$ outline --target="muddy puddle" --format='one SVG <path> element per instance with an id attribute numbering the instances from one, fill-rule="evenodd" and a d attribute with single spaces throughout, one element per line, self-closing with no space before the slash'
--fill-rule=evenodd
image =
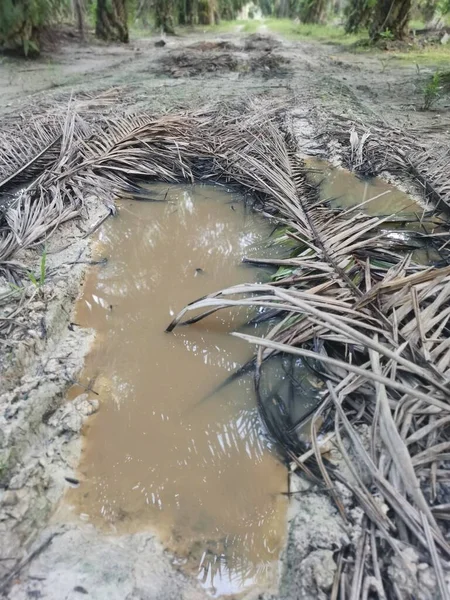
<path id="1" fill-rule="evenodd" d="M 310 178 L 316 183 L 320 183 L 320 194 L 323 199 L 329 199 L 332 206 L 343 208 L 351 208 L 369 200 L 373 198 L 373 200 L 364 204 L 364 211 L 371 215 L 388 215 L 397 214 L 403 216 L 407 215 L 422 214 L 423 208 L 406 193 L 380 178 L 360 179 L 355 174 L 343 169 L 335 168 L 327 161 L 316 158 L 308 158 L 307 167 L 311 169 Z"/>
<path id="2" fill-rule="evenodd" d="M 276 565 L 285 530 L 287 474 L 260 430 L 251 375 L 219 388 L 226 378 L 253 355 L 251 346 L 226 334 L 242 325 L 249 316 L 239 312 L 223 312 L 171 334 L 163 332 L 175 313 L 189 302 L 218 289 L 238 283 L 264 280 L 268 273 L 241 264 L 242 257 L 267 255 L 266 245 L 273 225 L 250 211 L 233 193 L 209 186 L 151 186 L 149 194 L 160 202 L 121 200 L 119 217 L 108 220 L 98 233 L 96 257 L 109 259 L 106 266 L 94 268 L 88 273 L 74 319 L 80 326 L 95 328 L 97 335 L 79 382 L 69 391 L 72 398 L 85 391 L 100 402 L 100 411 L 88 421 L 79 472 L 80 486 L 69 491 L 64 505 L 73 518 L 86 520 L 114 534 L 154 530 L 167 548 L 175 553 L 177 564 L 195 575 L 212 595 L 236 594 L 256 583 L 267 587 L 274 582 Z"/>
<path id="3" fill-rule="evenodd" d="M 397 240 L 403 244 L 407 240 L 407 252 L 411 252 L 413 258 L 416 262 L 424 264 L 438 264 L 441 257 L 438 251 L 440 244 L 438 239 L 435 243 L 427 236 L 432 233 L 437 233 L 441 230 L 439 226 L 447 221 L 447 217 L 443 214 L 427 214 L 426 207 L 418 202 L 405 192 L 379 177 L 367 179 L 360 179 L 353 173 L 347 170 L 333 167 L 328 161 L 314 157 L 306 160 L 306 166 L 310 170 L 308 177 L 311 182 L 319 185 L 319 194 L 321 199 L 329 202 L 330 206 L 346 211 L 359 205 L 362 211 L 369 215 L 385 217 L 389 217 L 385 224 L 385 231 L 391 240 L 393 250 L 395 250 Z"/>

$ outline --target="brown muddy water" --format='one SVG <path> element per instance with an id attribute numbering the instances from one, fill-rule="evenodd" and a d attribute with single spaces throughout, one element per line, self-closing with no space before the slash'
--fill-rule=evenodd
<path id="1" fill-rule="evenodd" d="M 406 193 L 389 183 L 378 177 L 367 179 L 360 179 L 353 173 L 347 170 L 333 167 L 327 160 L 315 158 L 307 158 L 306 165 L 312 170 L 310 177 L 313 182 L 320 183 L 320 194 L 322 199 L 330 199 L 332 207 L 349 208 L 356 206 L 373 198 L 373 200 L 364 204 L 363 208 L 365 212 L 371 215 L 384 215 L 388 216 L 394 214 L 407 215 L 419 214 L 423 213 L 423 207 Z"/>
<path id="2" fill-rule="evenodd" d="M 177 329 L 171 334 L 163 332 L 175 313 L 198 297 L 236 283 L 260 281 L 266 274 L 240 264 L 243 256 L 261 257 L 273 225 L 247 209 L 241 199 L 223 189 L 206 186 L 155 186 L 149 188 L 163 202 L 120 201 L 118 217 L 107 221 L 98 234 L 96 254 L 109 260 L 106 266 L 93 268 L 88 274 L 76 310 L 76 323 L 96 330 L 96 339 L 79 380 L 91 396 L 100 400 L 100 411 L 88 421 L 79 473 L 81 484 L 67 494 L 65 505 L 75 516 L 116 534 L 153 529 L 186 569 L 197 576 L 204 587 L 214 596 L 239 593 L 255 583 L 270 586 L 275 580 L 277 560 L 285 534 L 287 471 L 273 454 L 260 430 L 251 376 L 245 377 L 211 394 L 230 374 L 252 356 L 252 348 L 244 342 L 227 334 L 242 325 L 248 315 L 231 311 L 212 316 L 196 325 Z M 86 390 L 77 385 L 69 391 L 72 398 Z"/>

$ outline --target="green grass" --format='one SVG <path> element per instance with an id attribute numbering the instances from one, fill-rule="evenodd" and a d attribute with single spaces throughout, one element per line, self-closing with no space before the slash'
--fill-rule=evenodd
<path id="1" fill-rule="evenodd" d="M 42 288 L 45 283 L 46 275 L 46 264 L 47 252 L 45 247 L 40 262 L 40 268 L 39 279 L 31 272 L 28 273 L 28 277 L 35 287 L 39 289 Z"/>
<path id="2" fill-rule="evenodd" d="M 350 45 L 362 39 L 367 38 L 367 33 L 363 32 L 357 35 L 346 34 L 342 26 L 303 24 L 298 24 L 291 20 L 287 19 L 266 18 L 262 20 L 224 21 L 218 25 L 208 26 L 198 26 L 194 28 L 180 28 L 180 30 L 202 32 L 219 33 L 224 33 L 240 31 L 244 33 L 251 34 L 257 32 L 262 28 L 264 28 L 287 39 L 294 40 L 310 39 L 344 45 Z"/>
<path id="3" fill-rule="evenodd" d="M 424 29 L 425 27 L 425 23 L 423 20 L 419 19 L 412 19 L 411 21 L 410 19 L 409 25 L 411 30 L 417 30 Z"/>
<path id="4" fill-rule="evenodd" d="M 321 25 L 296 23 L 288 19 L 267 19 L 264 23 L 269 30 L 279 34 L 288 39 L 297 40 L 306 39 L 310 39 L 342 45 L 350 45 L 362 39 L 367 38 L 367 33 L 363 32 L 356 34 L 346 34 L 343 27 L 339 25 Z"/>
<path id="5" fill-rule="evenodd" d="M 227 33 L 241 31 L 247 33 L 255 33 L 266 21 L 254 20 L 234 20 L 232 21 L 223 21 L 218 25 L 198 25 L 194 27 L 179 27 L 178 29 L 182 31 L 199 33 L 204 32 L 219 33 Z"/>
<path id="6" fill-rule="evenodd" d="M 437 68 L 448 68 L 450 64 L 450 45 L 443 46 L 441 45 L 431 45 L 423 48 L 413 48 L 407 51 L 393 51 L 383 53 L 389 56 L 400 61 L 404 64 L 416 64 L 420 66 L 433 66 Z"/>
<path id="7" fill-rule="evenodd" d="M 268 19 L 263 22 L 268 29 L 288 39 L 309 39 L 346 46 L 350 46 L 361 40 L 369 39 L 366 31 L 355 35 L 346 34 L 342 26 L 297 24 L 287 19 Z M 420 66 L 432 66 L 436 68 L 447 68 L 450 63 L 450 43 L 444 46 L 440 44 L 426 46 L 422 48 L 413 45 L 410 49 L 388 51 L 380 50 L 371 46 L 354 48 L 354 52 L 369 53 L 383 58 L 396 59 L 404 63 L 416 64 Z M 423 24 L 418 21 L 411 21 L 411 30 Z"/>

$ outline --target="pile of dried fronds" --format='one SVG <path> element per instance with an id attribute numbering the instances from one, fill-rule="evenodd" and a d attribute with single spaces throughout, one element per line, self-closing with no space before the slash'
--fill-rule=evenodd
<path id="1" fill-rule="evenodd" d="M 177 78 L 180 77 L 189 77 L 206 75 L 210 73 L 224 72 L 225 73 L 243 70 L 245 65 L 245 61 L 241 56 L 229 51 L 218 52 L 214 50 L 204 50 L 200 52 L 191 49 L 183 52 L 172 52 L 161 58 L 161 72 Z"/>
<path id="2" fill-rule="evenodd" d="M 207 40 L 193 43 L 188 46 L 189 49 L 197 50 L 202 52 L 209 51 L 238 51 L 240 48 L 231 42 L 224 40 L 211 41 Z"/>
<path id="3" fill-rule="evenodd" d="M 20 268 L 14 261 L 17 252 L 38 242 L 61 222 L 76 215 L 87 193 L 100 194 L 111 207 L 114 194 L 133 191 L 139 178 L 167 181 L 227 181 L 236 183 L 256 197 L 265 213 L 275 215 L 297 247 L 291 258 L 271 261 L 285 268 L 283 277 L 267 285 L 239 285 L 193 303 L 181 312 L 168 329 L 180 324 L 187 312 L 198 311 L 188 322 L 193 322 L 223 307 L 249 305 L 266 309 L 278 319 L 265 339 L 238 334 L 258 346 L 255 381 L 257 391 L 261 366 L 267 357 L 278 352 L 297 355 L 314 366 L 326 383 L 321 405 L 311 421 L 313 452 L 305 453 L 288 418 L 280 428 L 261 407 L 264 422 L 298 470 L 325 484 L 345 519 L 350 518 L 333 482 L 344 483 L 366 515 L 359 538 L 339 556 L 334 597 L 358 599 L 373 590 L 381 597 L 400 597 L 397 582 L 390 580 L 388 567 L 393 555 L 401 556 L 406 547 L 416 548 L 421 561 L 433 565 L 439 590 L 447 598 L 445 575 L 450 554 L 446 525 L 450 517 L 449 488 L 450 466 L 450 267 L 429 268 L 414 264 L 407 253 L 398 253 L 389 237 L 381 231 L 390 218 L 367 217 L 354 208 L 338 213 L 319 200 L 305 179 L 305 170 L 287 126 L 282 107 L 248 103 L 245 107 L 218 107 L 194 113 L 156 117 L 144 115 L 86 122 L 75 115 L 68 115 L 58 141 L 54 130 L 36 140 L 35 160 L 24 154 L 35 177 L 38 166 L 53 162 L 3 214 L 0 244 L 0 269 L 9 274 Z M 346 480 L 338 469 L 323 459 L 317 438 L 319 417 L 334 418 L 333 437 L 353 476 Z M 360 423 L 370 424 L 372 434 L 369 446 L 363 444 L 357 432 Z M 28 169 L 15 166 L 18 177 L 25 179 Z M 349 458 L 348 443 L 354 458 Z M 359 157 L 359 148 L 351 150 Z"/>
<path id="4" fill-rule="evenodd" d="M 289 73 L 288 67 L 289 59 L 277 53 L 271 51 L 254 53 L 249 57 L 243 54 L 230 51 L 219 51 L 206 48 L 199 52 L 191 48 L 183 52 L 172 52 L 161 58 L 162 72 L 177 78 L 184 77 L 204 76 L 210 73 L 231 72 L 262 74 L 263 76 L 272 75 L 276 72 L 281 75 Z"/>
<path id="5" fill-rule="evenodd" d="M 245 50 L 249 51 L 253 51 L 253 50 L 269 52 L 277 48 L 281 45 L 279 41 L 275 38 L 271 36 L 264 34 L 256 33 L 248 36 L 245 40 Z"/>

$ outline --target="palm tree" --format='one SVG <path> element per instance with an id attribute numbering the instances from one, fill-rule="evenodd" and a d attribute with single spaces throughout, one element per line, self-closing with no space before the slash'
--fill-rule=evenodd
<path id="1" fill-rule="evenodd" d="M 39 54 L 40 49 L 39 45 L 41 32 L 50 26 L 62 16 L 66 15 L 67 3 L 63 0 L 0 0 L 0 48 L 4 47 L 30 56 Z"/>

